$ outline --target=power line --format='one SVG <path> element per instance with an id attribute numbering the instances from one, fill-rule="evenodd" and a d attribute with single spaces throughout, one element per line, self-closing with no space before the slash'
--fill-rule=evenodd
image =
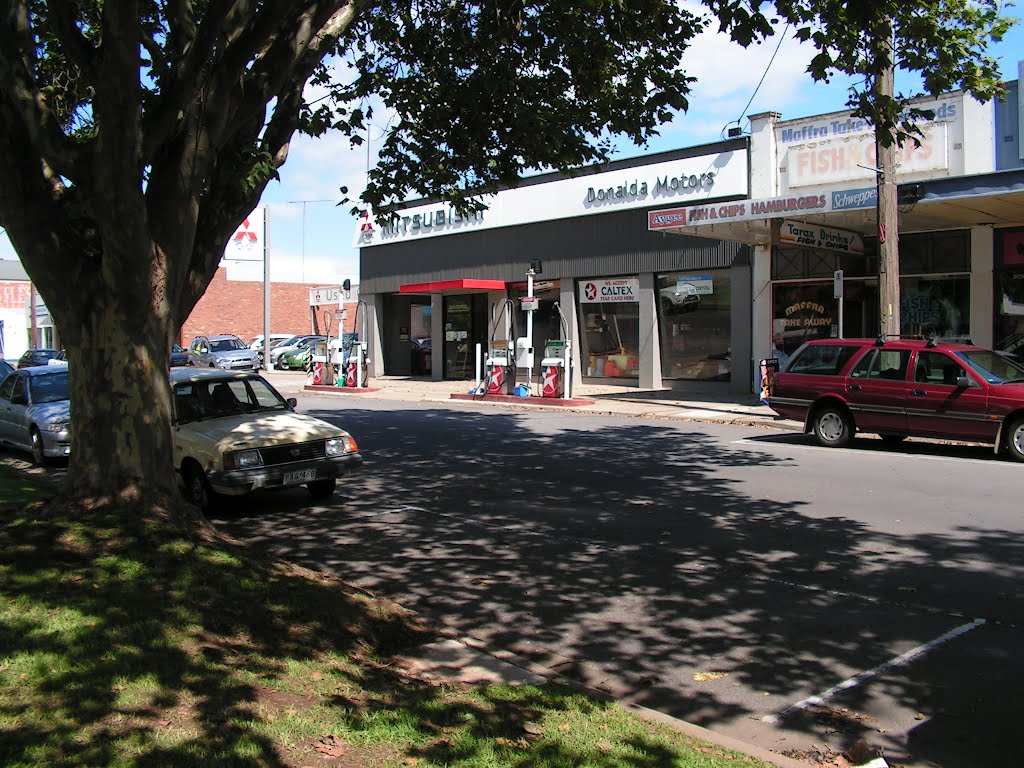
<path id="1" fill-rule="evenodd" d="M 740 125 L 747 111 L 750 107 L 765 79 L 778 53 L 791 25 L 788 23 L 779 37 L 777 45 L 759 81 L 746 105 L 741 113 L 740 117 L 729 123 L 723 128 L 723 132 L 732 124 Z"/>

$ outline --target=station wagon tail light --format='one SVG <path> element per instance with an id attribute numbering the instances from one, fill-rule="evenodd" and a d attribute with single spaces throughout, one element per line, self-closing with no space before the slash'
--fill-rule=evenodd
<path id="1" fill-rule="evenodd" d="M 343 436 L 345 437 L 333 438 L 326 440 L 326 456 L 338 456 L 347 453 L 352 453 L 357 451 L 358 447 L 355 440 L 350 436 Z"/>
<path id="2" fill-rule="evenodd" d="M 263 465 L 260 453 L 256 450 L 245 450 L 243 451 L 233 452 L 224 454 L 224 466 L 226 470 L 244 469 Z"/>

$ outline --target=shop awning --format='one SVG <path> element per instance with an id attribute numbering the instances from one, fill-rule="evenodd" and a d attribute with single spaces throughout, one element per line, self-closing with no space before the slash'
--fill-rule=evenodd
<path id="1" fill-rule="evenodd" d="M 751 244 L 768 245 L 773 241 L 773 219 L 785 218 L 843 229 L 869 236 L 877 232 L 874 188 L 860 188 L 848 190 L 832 190 L 765 200 L 743 200 L 711 205 L 649 211 L 649 230 L 694 235 Z M 899 184 L 899 231 L 908 233 L 985 225 L 1008 226 L 1024 223 L 1024 170 L 1010 170 L 981 175 Z"/>
<path id="2" fill-rule="evenodd" d="M 489 291 L 506 291 L 506 282 L 501 280 L 481 279 L 460 279 L 404 285 L 400 286 L 399 294 L 454 294 L 481 293 Z"/>

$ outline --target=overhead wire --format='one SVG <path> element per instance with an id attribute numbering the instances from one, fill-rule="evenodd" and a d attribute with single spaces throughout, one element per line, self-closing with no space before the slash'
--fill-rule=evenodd
<path id="1" fill-rule="evenodd" d="M 775 49 L 759 81 L 746 105 L 738 118 L 725 125 L 722 130 L 723 135 L 732 124 L 740 125 L 747 111 L 750 107 L 771 68 L 791 25 L 788 22 L 780 35 Z"/>

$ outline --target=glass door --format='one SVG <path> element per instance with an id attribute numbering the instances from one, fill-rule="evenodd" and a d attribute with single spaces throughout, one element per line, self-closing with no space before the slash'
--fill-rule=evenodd
<path id="1" fill-rule="evenodd" d="M 444 337 L 444 380 L 475 380 L 475 348 L 477 343 L 485 343 L 487 323 L 486 316 L 487 298 L 486 294 L 468 294 L 444 297 L 443 321 Z"/>

